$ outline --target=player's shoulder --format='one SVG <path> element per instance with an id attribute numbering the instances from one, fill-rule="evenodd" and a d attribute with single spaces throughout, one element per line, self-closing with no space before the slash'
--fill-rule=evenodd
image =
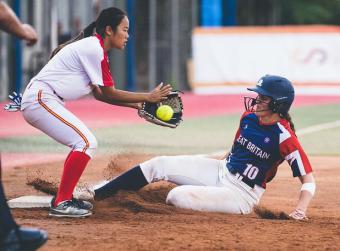
<path id="1" fill-rule="evenodd" d="M 241 124 L 244 123 L 259 124 L 259 120 L 255 113 L 253 112 L 245 111 L 242 115 L 240 119 L 240 122 Z"/>
<path id="2" fill-rule="evenodd" d="M 297 137 L 295 133 L 292 129 L 289 122 L 287 120 L 283 119 L 278 122 L 277 121 L 277 126 L 279 131 L 280 141 L 281 143 L 287 140 L 289 140 L 289 142 L 298 142 L 298 141 Z"/>
<path id="3" fill-rule="evenodd" d="M 241 120 L 245 118 L 256 118 L 256 116 L 254 112 L 246 111 L 241 115 L 240 121 Z"/>
<path id="4" fill-rule="evenodd" d="M 103 49 L 101 45 L 99 40 L 95 37 L 94 36 L 90 36 L 77 41 L 71 44 L 70 44 L 72 49 L 74 49 L 83 55 L 92 56 L 102 56 L 103 54 Z"/>
<path id="5" fill-rule="evenodd" d="M 287 130 L 290 134 L 295 135 L 294 131 L 292 129 L 290 124 L 288 120 L 284 119 L 281 119 L 281 120 L 277 122 L 277 124 L 280 128 L 282 130 Z"/>

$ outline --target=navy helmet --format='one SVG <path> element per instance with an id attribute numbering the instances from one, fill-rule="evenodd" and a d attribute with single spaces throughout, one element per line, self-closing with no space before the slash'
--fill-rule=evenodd
<path id="1" fill-rule="evenodd" d="M 261 95 L 271 97 L 271 102 L 269 103 L 269 107 L 272 111 L 283 115 L 287 114 L 293 102 L 295 94 L 293 85 L 289 80 L 283 77 L 272 75 L 266 75 L 259 80 L 254 88 L 247 88 L 248 90 L 253 91 Z"/>

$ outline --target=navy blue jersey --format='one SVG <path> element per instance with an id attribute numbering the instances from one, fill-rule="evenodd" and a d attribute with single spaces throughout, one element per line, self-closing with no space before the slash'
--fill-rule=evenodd
<path id="1" fill-rule="evenodd" d="M 227 168 L 233 173 L 238 173 L 249 183 L 256 184 L 265 188 L 267 183 L 275 176 L 278 166 L 286 159 L 291 167 L 294 177 L 305 175 L 312 171 L 311 165 L 296 136 L 290 127 L 289 122 L 283 119 L 273 124 L 261 124 L 257 116 L 253 113 L 249 112 L 245 112 L 241 119 L 239 128 L 236 134 L 232 148 L 227 158 Z"/>

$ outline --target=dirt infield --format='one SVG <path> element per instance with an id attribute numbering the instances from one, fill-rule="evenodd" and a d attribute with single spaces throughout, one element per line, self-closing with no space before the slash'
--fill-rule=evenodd
<path id="1" fill-rule="evenodd" d="M 49 218 L 47 210 L 36 209 L 32 210 L 15 209 L 13 212 L 18 222 L 27 226 L 41 227 L 49 231 L 49 240 L 47 244 L 42 250 L 106 250 L 228 250 L 232 249 L 245 250 L 305 250 L 312 249 L 322 250 L 326 249 L 335 250 L 340 246 L 340 201 L 337 197 L 340 193 L 338 164 L 340 159 L 335 157 L 312 157 L 311 161 L 314 168 L 317 181 L 317 192 L 308 212 L 309 220 L 304 222 L 280 219 L 265 219 L 255 213 L 248 215 L 232 215 L 212 213 L 204 213 L 177 209 L 164 203 L 166 195 L 173 185 L 165 182 L 150 185 L 136 193 L 132 192 L 121 192 L 114 197 L 95 204 L 95 214 L 87 219 L 61 219 Z M 55 186 L 60 177 L 62 162 L 56 162 L 48 165 L 23 166 L 7 169 L 3 175 L 6 193 L 10 199 L 21 195 L 38 194 L 43 194 L 25 183 L 39 177 Z M 288 166 L 282 165 L 275 180 L 269 184 L 260 205 L 279 215 L 282 211 L 288 213 L 293 209 L 297 199 L 300 186 L 298 179 L 293 179 Z M 124 154 L 112 157 L 104 156 L 95 158 L 84 173 L 81 183 L 93 182 L 112 177 L 141 161 L 152 157 L 138 154 Z"/>

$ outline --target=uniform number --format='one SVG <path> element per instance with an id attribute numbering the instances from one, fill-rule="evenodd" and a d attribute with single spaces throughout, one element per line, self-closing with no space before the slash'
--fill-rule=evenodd
<path id="1" fill-rule="evenodd" d="M 254 166 L 251 164 L 247 164 L 247 166 L 243 173 L 243 175 L 247 177 L 251 180 L 254 180 L 257 175 L 259 171 L 259 168 L 255 166 Z"/>

